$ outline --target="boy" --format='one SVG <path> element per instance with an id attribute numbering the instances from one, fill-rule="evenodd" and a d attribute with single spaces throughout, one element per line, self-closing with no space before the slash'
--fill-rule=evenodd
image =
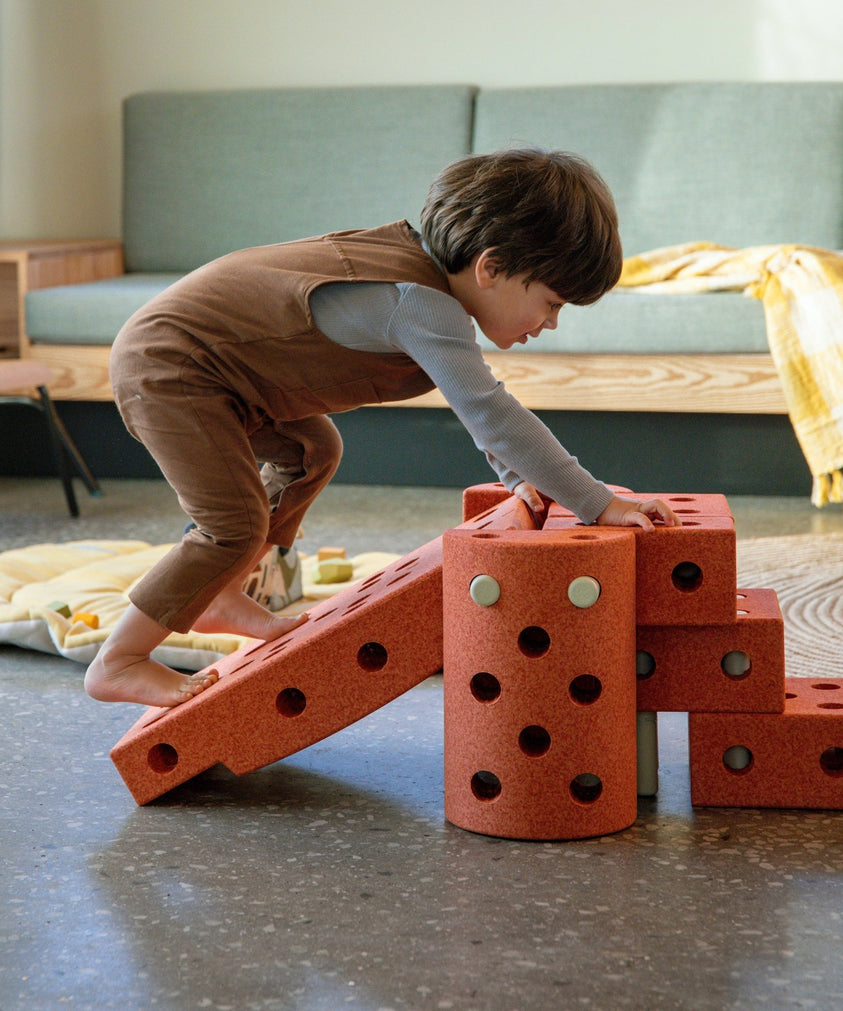
<path id="1" fill-rule="evenodd" d="M 641 503 L 619 498 L 582 468 L 536 417 L 511 397 L 486 368 L 470 319 L 502 350 L 554 328 L 564 303 L 591 304 L 616 284 L 623 263 L 614 204 L 606 185 L 586 161 L 560 152 L 514 150 L 465 158 L 442 171 L 432 184 L 421 217 L 421 237 L 405 221 L 370 230 L 342 233 L 231 253 L 187 275 L 138 311 L 123 327 L 113 346 L 111 370 L 115 399 L 129 431 L 149 448 L 195 526 L 133 589 L 130 605 L 86 673 L 86 691 L 96 699 L 172 707 L 213 684 L 216 674 L 182 674 L 150 659 L 151 651 L 172 631 L 231 632 L 266 640 L 278 638 L 307 618 L 275 615 L 242 592 L 243 579 L 272 544 L 289 549 L 307 507 L 332 478 L 342 453 L 341 439 L 327 415 L 369 403 L 407 399 L 438 386 L 506 486 L 537 512 L 543 508 L 539 492 L 571 508 L 585 523 L 652 527 L 653 517 L 673 526 L 679 520 L 661 501 Z"/>

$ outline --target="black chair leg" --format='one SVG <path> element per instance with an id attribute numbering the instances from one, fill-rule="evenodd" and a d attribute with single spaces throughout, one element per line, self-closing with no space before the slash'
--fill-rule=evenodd
<path id="1" fill-rule="evenodd" d="M 79 517 L 79 510 L 72 481 L 72 475 L 69 458 L 54 422 L 54 415 L 43 400 L 43 390 L 39 388 L 42 398 L 41 406 L 47 429 L 53 457 L 62 483 L 66 500 L 71 516 Z"/>
<path id="2" fill-rule="evenodd" d="M 101 488 L 75 443 L 70 436 L 54 405 L 46 387 L 39 387 L 39 392 L 49 424 L 54 431 L 65 451 L 71 459 L 78 473 L 92 497 L 99 497 L 102 493 Z"/>

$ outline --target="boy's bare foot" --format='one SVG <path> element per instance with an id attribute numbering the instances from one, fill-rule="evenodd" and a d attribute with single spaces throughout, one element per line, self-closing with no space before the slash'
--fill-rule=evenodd
<path id="1" fill-rule="evenodd" d="M 92 698 L 105 702 L 132 702 L 149 706 L 172 707 L 190 699 L 219 680 L 217 671 L 208 671 L 190 675 L 181 673 L 148 658 L 142 658 L 126 664 L 119 658 L 103 659 L 103 649 L 88 668 L 85 679 L 85 689 Z"/>
<path id="2" fill-rule="evenodd" d="M 209 633 L 230 633 L 268 641 L 276 639 L 289 632 L 307 620 L 307 613 L 294 616 L 284 616 L 273 613 L 251 598 L 241 590 L 230 586 L 219 593 L 212 603 L 192 626 L 195 631 Z"/>
<path id="3" fill-rule="evenodd" d="M 168 629 L 156 623 L 130 603 L 114 630 L 89 667 L 85 679 L 85 689 L 92 698 L 106 702 L 133 702 L 149 706 L 172 707 L 189 700 L 218 681 L 217 671 L 208 671 L 190 675 L 178 672 L 150 658 L 152 652 L 168 634 Z M 285 617 L 272 613 L 237 588 L 230 587 L 223 590 L 194 624 L 194 630 L 201 632 L 237 634 L 267 641 L 275 639 L 289 632 L 307 620 L 307 614 Z"/>

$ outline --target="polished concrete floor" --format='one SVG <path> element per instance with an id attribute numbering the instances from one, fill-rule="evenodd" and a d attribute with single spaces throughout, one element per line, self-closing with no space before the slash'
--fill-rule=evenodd
<path id="1" fill-rule="evenodd" d="M 619 834 L 573 842 L 520 842 L 474 835 L 445 822 L 443 810 L 441 678 L 430 679 L 378 712 L 306 751 L 241 779 L 215 768 L 142 809 L 135 805 L 109 760 L 108 751 L 140 713 L 137 707 L 93 703 L 81 692 L 82 669 L 70 661 L 0 646 L 0 883 L 0 1009 L 218 1009 L 531 1011 L 535 1009 L 836 1009 L 843 1004 L 843 812 L 692 809 L 689 799 L 685 717 L 661 716 L 660 793 L 640 802 L 636 824 Z M 81 518 L 69 520 L 57 481 L 0 479 L 0 550 L 37 542 L 99 537 L 173 541 L 184 520 L 163 482 L 111 481 L 96 501 L 80 491 Z M 351 553 L 378 548 L 404 554 L 460 521 L 458 490 L 333 487 L 316 504 L 305 527 L 304 550 L 340 543 Z M 740 537 L 843 530 L 840 507 L 819 512 L 798 499 L 732 499 Z"/>

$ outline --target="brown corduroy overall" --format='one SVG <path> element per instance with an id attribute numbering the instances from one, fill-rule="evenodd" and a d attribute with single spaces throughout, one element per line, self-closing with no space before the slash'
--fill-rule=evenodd
<path id="1" fill-rule="evenodd" d="M 317 330 L 309 307 L 309 295 L 319 285 L 335 281 L 410 281 L 449 292 L 447 279 L 423 249 L 406 221 L 371 230 L 341 233 L 229 254 L 186 276 L 138 311 L 119 332 L 111 355 L 111 378 L 116 403 L 130 433 L 147 447 L 196 526 L 132 589 L 131 601 L 150 618 L 173 631 L 187 631 L 223 587 L 245 570 L 265 542 L 290 546 L 307 509 L 334 474 L 343 450 L 339 434 L 326 415 L 367 404 L 411 398 L 434 387 L 428 377 L 408 355 L 361 352 L 334 343 Z M 282 468 L 292 478 L 271 506 L 257 466 L 256 460 Z"/>

